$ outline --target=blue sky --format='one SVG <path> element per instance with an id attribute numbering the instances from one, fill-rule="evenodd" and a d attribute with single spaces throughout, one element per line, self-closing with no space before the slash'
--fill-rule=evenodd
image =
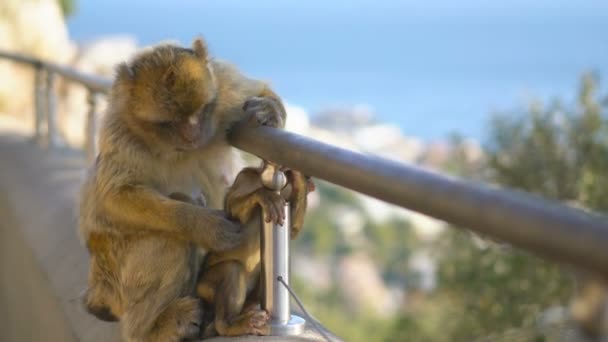
<path id="1" fill-rule="evenodd" d="M 152 44 L 165 39 L 175 39 L 187 44 L 199 33 L 205 36 L 213 53 L 217 56 L 234 62 L 247 74 L 266 79 L 291 103 L 302 106 L 312 113 L 331 106 L 365 104 L 374 108 L 380 120 L 397 124 L 407 134 L 429 139 L 440 139 L 453 130 L 482 140 L 490 111 L 514 108 L 532 97 L 547 99 L 557 95 L 572 101 L 579 75 L 585 70 L 597 70 L 602 76 L 608 73 L 608 1 L 522 0 L 500 1 L 451 1 L 445 0 L 419 1 L 319 1 L 233 1 L 157 1 L 79 0 L 78 12 L 69 22 L 70 34 L 78 41 L 86 41 L 103 35 L 128 34 L 135 36 L 141 44 Z"/>

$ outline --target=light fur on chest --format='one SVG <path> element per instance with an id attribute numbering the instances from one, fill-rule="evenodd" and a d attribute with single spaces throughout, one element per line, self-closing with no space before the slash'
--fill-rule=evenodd
<path id="1" fill-rule="evenodd" d="M 158 186 L 161 193 L 168 195 L 175 192 L 179 192 L 188 195 L 194 199 L 202 197 L 207 207 L 214 209 L 223 209 L 223 201 L 226 190 L 233 181 L 235 172 L 239 166 L 239 159 L 236 157 L 231 149 L 214 149 L 201 154 L 195 158 L 186 159 L 156 167 L 158 171 L 154 174 L 155 182 Z"/>

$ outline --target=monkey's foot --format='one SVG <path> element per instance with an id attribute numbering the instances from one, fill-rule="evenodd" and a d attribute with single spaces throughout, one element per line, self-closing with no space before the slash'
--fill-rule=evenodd
<path id="1" fill-rule="evenodd" d="M 244 103 L 243 110 L 256 120 L 258 124 L 274 127 L 282 127 L 284 123 L 283 119 L 285 115 L 283 108 L 276 99 L 269 97 L 251 97 Z"/>
<path id="2" fill-rule="evenodd" d="M 221 328 L 225 325 L 220 322 L 216 321 L 216 328 L 219 328 L 218 331 L 222 336 L 238 336 L 247 334 L 250 335 L 254 335 L 265 336 L 270 334 L 270 327 L 268 323 L 270 319 L 269 314 L 263 310 L 256 310 L 252 311 L 246 312 L 237 317 L 229 327 Z"/>
<path id="3" fill-rule="evenodd" d="M 263 310 L 255 310 L 244 313 L 241 318 L 240 323 L 245 329 L 245 334 L 262 335 L 270 335 L 270 326 L 268 325 L 270 318 L 269 314 Z"/>
<path id="4" fill-rule="evenodd" d="M 171 309 L 173 312 L 176 331 L 178 339 L 193 339 L 199 337 L 201 328 L 200 327 L 202 319 L 201 307 L 198 299 L 190 297 L 183 297 L 185 298 L 180 298 L 173 302 Z"/>

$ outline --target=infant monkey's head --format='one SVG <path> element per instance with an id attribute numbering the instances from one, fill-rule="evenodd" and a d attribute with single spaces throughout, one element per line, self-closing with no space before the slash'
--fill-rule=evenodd
<path id="1" fill-rule="evenodd" d="M 120 107 L 119 113 L 127 124 L 132 133 L 139 137 L 150 149 L 158 151 L 187 151 L 197 149 L 205 145 L 214 135 L 213 119 L 211 120 L 217 93 L 216 82 L 208 57 L 206 45 L 202 39 L 196 39 L 191 49 L 168 44 L 158 46 L 137 55 L 128 63 L 123 63 L 118 66 L 112 96 L 116 105 Z"/>

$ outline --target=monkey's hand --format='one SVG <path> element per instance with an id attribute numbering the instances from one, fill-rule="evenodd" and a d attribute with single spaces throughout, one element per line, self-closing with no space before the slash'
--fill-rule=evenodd
<path id="1" fill-rule="evenodd" d="M 232 235 L 231 231 L 238 231 L 238 229 L 232 226 L 238 223 L 230 221 L 224 214 L 223 211 L 210 211 L 211 215 L 217 217 L 212 217 L 210 225 L 217 226 L 228 236 Z M 169 198 L 179 201 L 191 204 L 197 206 L 205 206 L 204 200 L 201 195 L 196 200 L 185 194 L 177 192 L 169 194 Z M 227 240 L 232 241 L 232 239 L 237 246 L 240 242 L 239 237 L 233 238 L 228 237 L 223 239 L 221 238 L 217 241 Z M 220 244 L 217 249 L 221 250 L 225 248 L 230 249 L 234 247 L 230 245 L 226 246 Z M 196 242 L 200 244 L 204 242 L 204 238 L 196 239 L 196 233 L 195 236 Z M 217 220 L 217 223 L 213 223 L 214 219 Z M 202 228 L 197 230 L 200 231 L 205 228 Z"/>
<path id="2" fill-rule="evenodd" d="M 227 210 L 230 216 L 237 218 L 240 222 L 245 223 L 249 221 L 253 214 L 254 210 L 259 209 L 263 211 L 265 221 L 279 224 L 283 224 L 285 217 L 284 210 L 285 200 L 280 194 L 265 188 L 261 188 L 246 196 L 240 197 L 232 197 L 227 204 Z"/>
<path id="3" fill-rule="evenodd" d="M 208 250 L 220 252 L 237 248 L 246 241 L 246 237 L 244 233 L 244 226 L 238 222 L 230 219 L 223 210 L 217 210 L 205 209 L 204 215 L 201 215 L 192 232 L 193 239 L 196 244 Z"/>
<path id="4" fill-rule="evenodd" d="M 267 222 L 272 222 L 281 225 L 284 223 L 285 217 L 285 213 L 284 209 L 286 201 L 281 195 L 276 192 L 270 190 L 265 188 L 261 188 L 252 195 L 254 201 L 262 210 L 264 214 L 264 220 Z"/>
<path id="5" fill-rule="evenodd" d="M 283 106 L 278 99 L 271 97 L 265 97 L 255 96 L 246 100 L 242 109 L 249 115 L 251 121 L 259 125 L 263 125 L 278 128 L 284 127 L 286 114 Z"/>
<path id="6" fill-rule="evenodd" d="M 315 186 L 311 179 L 300 172 L 295 170 L 286 170 L 285 173 L 288 180 L 288 185 L 282 193 L 282 196 L 288 200 L 290 204 L 290 216 L 291 220 L 290 235 L 291 239 L 294 239 L 298 235 L 302 228 L 307 207 L 307 194 L 315 190 Z"/>

